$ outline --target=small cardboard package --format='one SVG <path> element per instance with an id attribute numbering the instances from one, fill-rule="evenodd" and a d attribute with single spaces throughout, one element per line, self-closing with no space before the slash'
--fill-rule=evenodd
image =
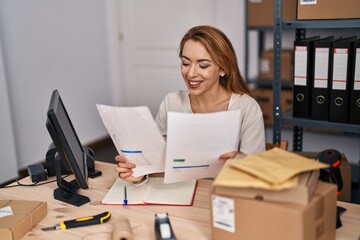
<path id="1" fill-rule="evenodd" d="M 47 215 L 47 202 L 36 201 L 14 200 L 0 200 L 0 209 L 7 207 L 11 207 L 11 210 L 6 210 L 12 212 L 12 214 L 0 218 L 0 235 L 2 240 L 16 240 L 20 239 L 39 222 Z"/>
<path id="2" fill-rule="evenodd" d="M 336 185 L 318 181 L 314 194 L 311 200 L 307 205 L 303 205 L 291 203 L 280 203 L 269 201 L 265 201 L 248 199 L 236 196 L 230 192 L 225 193 L 227 194 L 220 193 L 221 187 L 213 186 L 211 198 L 211 239 L 216 240 L 220 239 L 233 240 L 237 239 L 246 240 L 262 239 L 273 240 L 289 239 L 294 240 L 334 240 L 336 236 L 335 232 L 336 228 Z"/>

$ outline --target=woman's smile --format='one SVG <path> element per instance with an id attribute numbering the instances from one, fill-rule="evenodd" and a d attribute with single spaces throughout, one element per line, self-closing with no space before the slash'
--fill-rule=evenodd
<path id="1" fill-rule="evenodd" d="M 188 80 L 188 86 L 193 89 L 195 89 L 199 87 L 203 81 L 194 81 Z"/>

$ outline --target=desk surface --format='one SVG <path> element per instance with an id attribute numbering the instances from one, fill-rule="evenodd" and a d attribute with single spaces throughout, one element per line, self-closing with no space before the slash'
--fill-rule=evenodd
<path id="1" fill-rule="evenodd" d="M 22 240 L 33 239 L 98 239 L 111 239 L 112 224 L 116 219 L 124 216 L 129 219 L 133 229 L 134 239 L 155 239 L 154 230 L 154 217 L 155 213 L 168 213 L 176 236 L 178 240 L 184 239 L 210 239 L 210 202 L 209 193 L 211 185 L 211 180 L 199 180 L 197 191 L 193 206 L 189 207 L 179 206 L 118 206 L 100 205 L 101 201 L 115 180 L 117 176 L 114 171 L 114 165 L 108 163 L 96 162 L 96 169 L 101 170 L 103 175 L 95 179 L 89 179 L 90 190 L 80 190 L 79 192 L 89 197 L 91 202 L 80 207 L 76 207 L 59 201 L 53 198 L 53 190 L 57 187 L 55 182 L 49 184 L 33 187 L 19 187 L 0 189 L 0 199 L 9 199 L 28 200 L 47 201 L 48 205 L 48 213 L 46 217 L 29 232 L 25 236 Z M 360 236 L 360 205 L 351 204 L 339 201 L 338 205 L 346 208 L 347 210 L 342 216 L 343 227 L 336 231 L 336 240 L 358 240 Z M 78 228 L 61 231 L 57 231 L 43 232 L 41 228 L 51 226 L 62 221 L 85 216 L 98 214 L 104 211 L 110 211 L 112 215 L 111 219 L 106 224 Z M 30 177 L 28 177 L 20 181 L 22 183 L 31 183 Z"/>

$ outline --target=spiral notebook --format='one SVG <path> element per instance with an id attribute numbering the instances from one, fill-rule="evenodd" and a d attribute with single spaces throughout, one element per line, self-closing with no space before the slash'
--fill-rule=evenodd
<path id="1" fill-rule="evenodd" d="M 138 186 L 132 184 L 119 178 L 116 179 L 116 180 L 104 198 L 101 203 L 107 205 L 124 205 L 125 193 L 125 185 L 126 187 L 128 205 L 166 205 L 187 206 L 191 206 L 193 203 L 196 190 L 197 186 L 197 181 L 195 180 L 186 181 L 167 184 L 164 184 L 164 178 L 149 177 L 148 182 L 142 185 Z"/>

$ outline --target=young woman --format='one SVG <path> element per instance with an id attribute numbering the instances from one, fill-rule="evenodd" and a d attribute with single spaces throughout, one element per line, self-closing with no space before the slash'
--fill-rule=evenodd
<path id="1" fill-rule="evenodd" d="M 239 154 L 249 154 L 259 152 L 265 150 L 265 138 L 263 117 L 261 109 L 255 100 L 249 96 L 249 90 L 242 77 L 238 68 L 236 53 L 230 41 L 224 33 L 218 29 L 212 26 L 203 25 L 191 28 L 183 37 L 180 44 L 179 56 L 181 60 L 181 73 L 184 81 L 187 87 L 187 91 L 179 91 L 168 94 L 162 102 L 155 120 L 162 134 L 166 136 L 167 124 L 167 112 L 206 113 L 224 111 L 228 111 L 241 109 L 240 132 L 240 143 L 237 152 L 233 152 L 225 153 L 219 156 L 219 160 L 225 160 L 234 157 Z M 116 169 L 120 178 L 135 183 L 143 180 L 143 177 L 134 178 L 132 175 L 132 169 L 137 166 L 127 161 L 125 156 L 118 155 L 115 158 L 118 163 Z"/>

